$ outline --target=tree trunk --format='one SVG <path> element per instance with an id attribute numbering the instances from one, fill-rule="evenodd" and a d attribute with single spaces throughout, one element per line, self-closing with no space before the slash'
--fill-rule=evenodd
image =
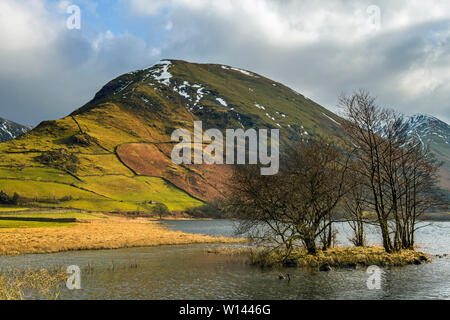
<path id="1" fill-rule="evenodd" d="M 315 239 L 307 238 L 304 239 L 305 246 L 307 250 L 308 254 L 316 254 L 317 250 L 316 249 Z"/>
<path id="2" fill-rule="evenodd" d="M 364 223 L 360 220 L 358 220 L 357 223 L 356 240 L 356 241 L 355 245 L 358 246 L 363 247 L 365 246 L 364 235 Z"/>
<path id="3" fill-rule="evenodd" d="M 392 243 L 390 238 L 389 229 L 386 222 L 382 221 L 384 222 L 380 222 L 380 226 L 383 240 L 383 246 L 385 250 L 387 253 L 391 253 L 394 251 L 393 248 Z"/>

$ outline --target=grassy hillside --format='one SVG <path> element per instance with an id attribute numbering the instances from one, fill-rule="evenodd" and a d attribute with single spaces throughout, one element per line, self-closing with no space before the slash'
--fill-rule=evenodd
<path id="1" fill-rule="evenodd" d="M 89 103 L 62 119 L 42 122 L 39 126 L 16 139 L 0 144 L 0 189 L 11 195 L 17 191 L 24 206 L 36 206 L 72 208 L 94 211 L 150 211 L 155 202 L 166 203 L 170 210 L 180 210 L 201 205 L 203 200 L 209 200 L 221 196 L 231 169 L 223 165 L 201 165 L 177 166 L 170 161 L 170 154 L 173 145 L 169 137 L 175 128 L 192 129 L 194 120 L 203 120 L 205 130 L 209 128 L 280 128 L 282 146 L 286 147 L 290 142 L 316 135 L 331 135 L 336 134 L 339 117 L 298 93 L 281 84 L 254 73 L 222 65 L 196 64 L 173 60 L 161 62 L 150 68 L 123 75 L 105 85 Z"/>

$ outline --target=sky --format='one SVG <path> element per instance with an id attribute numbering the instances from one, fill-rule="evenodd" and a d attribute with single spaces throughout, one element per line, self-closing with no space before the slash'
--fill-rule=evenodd
<path id="1" fill-rule="evenodd" d="M 332 111 L 339 112 L 336 106 L 341 93 L 349 94 L 359 89 L 370 90 L 382 107 L 389 107 L 407 115 L 426 113 L 450 123 L 450 1 L 440 0 L 353 1 L 343 0 L 134 0 L 105 0 L 99 1 L 77 0 L 0 0 L 0 117 L 28 125 L 36 125 L 44 120 L 61 118 L 89 101 L 104 84 L 123 73 L 145 68 L 164 58 L 182 59 L 193 62 L 225 64 L 249 70 L 283 83 Z M 78 17 L 71 9 L 74 5 L 80 9 Z"/>

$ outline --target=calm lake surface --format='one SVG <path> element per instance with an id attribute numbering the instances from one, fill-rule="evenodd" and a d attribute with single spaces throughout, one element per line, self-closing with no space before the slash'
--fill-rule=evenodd
<path id="1" fill-rule="evenodd" d="M 62 299 L 450 299 L 450 257 L 435 258 L 432 263 L 395 268 L 383 268 L 384 273 L 380 290 L 368 290 L 366 283 L 369 276 L 364 268 L 354 270 L 346 269 L 323 272 L 301 269 L 284 269 L 280 272 L 291 273 L 291 282 L 278 280 L 279 269 L 262 269 L 247 265 L 238 258 L 205 253 L 206 248 L 221 247 L 225 245 L 185 245 L 109 250 L 96 250 L 69 252 L 50 254 L 37 254 L 8 257 L 0 257 L 0 269 L 23 269 L 77 265 L 82 269 L 82 289 L 73 291 L 63 289 Z M 416 240 L 420 250 L 432 254 L 448 254 L 450 246 L 450 222 L 435 222 L 428 226 L 417 231 Z M 197 221 L 163 221 L 168 228 L 193 233 L 216 235 L 233 235 L 234 222 L 226 220 L 213 220 Z M 337 239 L 339 245 L 347 245 L 351 234 L 350 229 L 345 223 L 337 224 L 338 234 Z M 373 244 L 381 242 L 375 227 L 368 227 L 368 241 Z M 90 264 L 90 271 L 86 268 Z"/>

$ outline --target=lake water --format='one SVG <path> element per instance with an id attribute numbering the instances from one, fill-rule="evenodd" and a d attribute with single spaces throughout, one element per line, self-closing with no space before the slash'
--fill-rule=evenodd
<path id="1" fill-rule="evenodd" d="M 402 267 L 383 268 L 381 290 L 368 290 L 366 283 L 369 276 L 364 268 L 355 270 L 347 269 L 322 272 L 305 269 L 284 269 L 280 271 L 291 275 L 291 282 L 278 280 L 279 269 L 262 269 L 247 265 L 239 258 L 205 253 L 206 248 L 221 247 L 225 245 L 185 245 L 107 250 L 97 250 L 0 257 L 0 269 L 14 268 L 21 269 L 77 265 L 82 268 L 82 289 L 73 291 L 63 289 L 62 299 L 450 299 L 450 257 L 436 258 L 432 263 Z M 436 222 L 417 231 L 416 240 L 420 250 L 432 254 L 440 254 L 449 253 L 450 243 L 450 222 Z M 225 220 L 163 221 L 168 228 L 187 232 L 216 235 L 232 235 L 234 222 Z M 350 230 L 346 224 L 338 224 L 338 244 L 346 245 L 350 236 Z M 381 242 L 375 227 L 368 227 L 368 241 L 373 244 Z M 85 269 L 88 265 L 92 266 L 89 271 Z"/>

